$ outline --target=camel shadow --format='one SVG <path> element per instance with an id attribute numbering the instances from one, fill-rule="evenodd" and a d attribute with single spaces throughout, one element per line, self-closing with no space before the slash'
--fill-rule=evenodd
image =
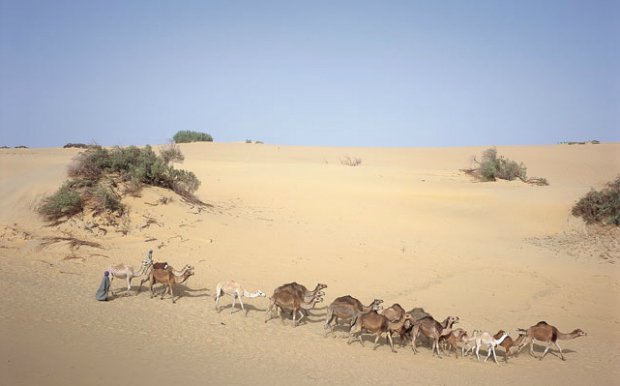
<path id="1" fill-rule="evenodd" d="M 300 310 L 304 315 L 300 324 L 299 322 L 299 318 L 297 318 L 298 325 L 310 324 L 323 323 L 324 321 L 324 314 L 316 315 L 311 313 L 311 311 L 316 310 L 321 310 L 316 308 L 309 310 Z M 281 319 L 283 323 L 286 320 L 292 320 L 292 310 L 286 309 L 281 313 Z M 322 307 L 325 308 L 327 307 Z"/>
<path id="2" fill-rule="evenodd" d="M 232 303 L 222 306 L 220 303 L 219 309 L 220 307 L 219 313 L 223 313 L 226 310 L 228 314 L 236 314 L 242 312 L 244 316 L 248 316 L 249 312 L 265 312 L 266 308 L 261 309 L 251 304 L 243 303 L 245 311 L 240 307 L 239 302 L 236 302 L 233 310 Z"/>

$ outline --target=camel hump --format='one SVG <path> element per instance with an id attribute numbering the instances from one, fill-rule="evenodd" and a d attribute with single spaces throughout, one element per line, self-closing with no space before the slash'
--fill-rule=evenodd
<path id="1" fill-rule="evenodd" d="M 542 326 L 547 325 L 549 324 L 545 321 L 541 321 L 537 323 L 536 326 Z"/>

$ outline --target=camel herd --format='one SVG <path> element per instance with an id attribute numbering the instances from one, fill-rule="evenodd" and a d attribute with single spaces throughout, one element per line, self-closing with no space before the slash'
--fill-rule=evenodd
<path id="1" fill-rule="evenodd" d="M 378 346 L 380 338 L 385 334 L 392 351 L 396 352 L 394 348 L 393 335 L 398 334 L 402 348 L 410 340 L 414 354 L 418 353 L 418 343 L 422 337 L 428 339 L 433 354 L 441 358 L 440 350 L 445 353 L 446 348 L 455 353 L 457 359 L 460 344 L 461 358 L 473 352 L 480 361 L 479 351 L 482 346 L 486 347 L 487 354 L 485 362 L 493 355 L 494 362 L 498 365 L 495 350 L 500 345 L 505 351 L 504 361 L 508 362 L 511 348 L 517 346 L 517 355 L 528 343 L 530 355 L 542 360 L 553 344 L 558 348 L 561 360 L 565 359 L 558 340 L 568 340 L 588 335 L 579 328 L 569 333 L 561 333 L 557 328 L 542 321 L 526 329 L 518 329 L 519 335 L 514 341 L 505 331 L 501 330 L 494 334 L 476 329 L 469 333 L 461 328 L 454 328 L 454 324 L 459 323 L 459 316 L 449 316 L 440 322 L 421 308 L 414 308 L 407 313 L 398 303 L 384 309 L 382 299 L 375 299 L 368 306 L 364 306 L 358 299 L 348 295 L 336 298 L 328 307 L 324 325 L 324 338 L 341 320 L 348 323 L 348 344 L 357 339 L 363 347 L 362 333 L 375 334 L 374 350 Z M 149 281 L 152 299 L 154 293 L 153 286 L 158 283 L 164 284 L 161 299 L 169 292 L 174 304 L 173 284 L 183 283 L 194 274 L 194 268 L 187 264 L 180 272 L 165 263 L 152 263 L 152 249 L 138 270 L 122 263 L 109 266 L 110 282 L 115 278 L 126 279 L 129 292 L 132 279 L 145 275 L 140 284 L 140 290 L 144 282 Z M 319 282 L 313 290 L 309 290 L 303 285 L 293 282 L 278 286 L 269 299 L 264 320 L 266 324 L 272 317 L 274 306 L 280 318 L 284 309 L 290 310 L 295 328 L 299 323 L 316 304 L 323 302 L 324 290 L 328 286 Z M 260 289 L 253 293 L 246 290 L 238 283 L 231 281 L 217 283 L 215 294 L 215 308 L 219 312 L 219 299 L 225 295 L 232 297 L 231 315 L 238 299 L 242 311 L 245 311 L 242 298 L 267 297 Z M 541 356 L 537 357 L 533 347 L 536 340 L 547 344 Z"/>

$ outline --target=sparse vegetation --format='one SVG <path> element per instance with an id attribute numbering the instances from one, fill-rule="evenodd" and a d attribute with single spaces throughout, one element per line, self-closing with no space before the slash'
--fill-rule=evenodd
<path id="1" fill-rule="evenodd" d="M 495 181 L 501 179 L 511 181 L 518 179 L 524 182 L 536 185 L 548 185 L 548 181 L 544 178 L 527 178 L 527 169 L 525 165 L 498 155 L 496 148 L 489 148 L 483 152 L 481 161 L 478 161 L 474 156 L 473 161 L 476 166 L 471 169 L 465 169 L 464 171 L 482 181 Z"/>
<path id="2" fill-rule="evenodd" d="M 125 209 L 121 201 L 120 190 L 125 194 L 138 195 L 142 185 L 151 185 L 170 189 L 192 202 L 201 203 L 193 194 L 201 185 L 194 173 L 173 168 L 169 163 L 182 161 L 184 158 L 177 145 L 172 144 L 163 148 L 158 156 L 149 145 L 141 149 L 134 146 L 125 148 L 117 147 L 110 150 L 94 145 L 78 155 L 68 169 L 68 174 L 72 179 L 64 183 L 58 192 L 44 200 L 38 211 L 49 220 L 58 220 L 64 217 L 68 218 L 87 209 L 92 210 L 94 214 L 110 213 L 121 217 Z"/>
<path id="3" fill-rule="evenodd" d="M 211 142 L 214 140 L 210 134 L 200 132 L 184 130 L 185 131 L 180 131 L 176 133 L 173 137 L 173 141 L 178 144 L 179 143 L 202 142 Z"/>
<path id="4" fill-rule="evenodd" d="M 572 214 L 578 217 L 582 217 L 586 223 L 590 224 L 599 223 L 605 223 L 609 225 L 620 225 L 620 175 L 613 181 L 608 183 L 606 187 L 599 191 L 593 190 L 589 192 L 576 203 L 572 210 Z"/>
<path id="5" fill-rule="evenodd" d="M 81 148 L 86 149 L 92 147 L 96 147 L 99 145 L 89 145 L 82 143 L 68 143 L 62 147 L 65 148 Z"/>
<path id="6" fill-rule="evenodd" d="M 48 220 L 56 220 L 66 216 L 66 217 L 70 217 L 83 211 L 83 203 L 80 195 L 77 190 L 71 187 L 69 183 L 65 183 L 57 192 L 45 199 L 38 211 Z"/>
<path id="7" fill-rule="evenodd" d="M 600 144 L 600 141 L 596 140 L 592 140 L 588 141 L 582 141 L 580 142 L 572 141 L 558 142 L 558 144 L 563 144 L 572 145 L 579 144 L 577 145 L 594 144 Z"/>
<path id="8" fill-rule="evenodd" d="M 360 165 L 362 163 L 362 159 L 357 157 L 351 157 L 347 155 L 339 160 L 342 165 L 350 166 L 354 166 L 353 167 Z"/>

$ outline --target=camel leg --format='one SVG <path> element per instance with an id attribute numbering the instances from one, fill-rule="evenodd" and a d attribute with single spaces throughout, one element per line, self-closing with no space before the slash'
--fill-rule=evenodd
<path id="1" fill-rule="evenodd" d="M 559 350 L 560 351 L 560 355 L 562 360 L 565 361 L 565 359 L 563 355 L 562 350 L 557 341 L 555 342 L 554 343 Z"/>
<path id="2" fill-rule="evenodd" d="M 476 345 L 476 356 L 478 361 L 480 361 L 479 352 L 480 344 L 477 340 Z"/>
<path id="3" fill-rule="evenodd" d="M 533 338 L 530 342 L 530 349 L 529 351 L 530 355 L 535 356 L 533 357 L 538 358 L 535 353 L 533 348 L 534 344 L 534 342 Z"/>
<path id="4" fill-rule="evenodd" d="M 487 346 L 487 350 L 488 352 L 486 357 L 484 361 L 485 362 L 487 361 L 491 354 L 491 346 L 489 346 L 491 345 Z"/>
<path id="5" fill-rule="evenodd" d="M 499 365 L 499 362 L 498 364 L 495 351 L 495 347 L 492 346 L 491 348 L 493 355 L 494 360 L 497 365 Z"/>
<path id="6" fill-rule="evenodd" d="M 415 326 L 412 331 L 412 341 L 411 343 L 414 354 L 417 354 L 416 341 L 418 333 L 418 328 L 419 327 Z"/>
<path id="7" fill-rule="evenodd" d="M 434 340 L 434 347 L 436 352 L 439 359 L 443 359 L 442 358 L 439 352 L 439 344 L 438 337 L 435 337 Z"/>
<path id="8" fill-rule="evenodd" d="M 327 336 L 327 330 L 329 327 L 329 326 L 333 319 L 333 313 L 332 313 L 330 308 L 328 308 L 325 322 L 324 327 L 324 338 L 328 337 Z"/>
<path id="9" fill-rule="evenodd" d="M 553 342 L 549 341 L 548 342 L 548 343 L 543 353 L 540 357 L 539 360 L 542 360 L 548 351 L 551 346 Z"/>
<path id="10" fill-rule="evenodd" d="M 128 274 L 127 281 L 128 287 L 127 292 L 129 292 L 131 288 L 131 279 L 129 275 Z"/>
<path id="11" fill-rule="evenodd" d="M 394 348 L 394 346 L 392 336 L 390 332 L 388 332 L 387 335 L 388 340 L 390 344 L 392 352 L 396 353 L 397 352 Z"/>
<path id="12" fill-rule="evenodd" d="M 297 309 L 293 308 L 293 327 L 295 328 L 297 323 L 296 321 Z M 303 315 L 302 316 L 303 318 Z"/>
<path id="13" fill-rule="evenodd" d="M 299 323 L 305 316 L 303 312 L 302 311 L 304 310 L 299 310 L 299 312 L 301 315 L 301 316 L 297 322 Z"/>
<path id="14" fill-rule="evenodd" d="M 269 320 L 271 319 L 272 315 L 272 310 L 274 305 L 274 301 L 271 299 L 270 298 L 270 302 L 267 308 L 265 315 L 265 323 Z M 267 319 L 267 316 L 269 316 L 269 319 Z"/>
<path id="15" fill-rule="evenodd" d="M 382 332 L 379 332 L 377 335 L 377 336 L 374 343 L 373 350 L 377 350 L 376 349 L 378 345 L 378 342 L 382 335 Z"/>
<path id="16" fill-rule="evenodd" d="M 244 306 L 242 301 L 242 297 L 240 294 L 239 299 L 239 300 L 242 310 L 243 311 L 245 316 L 247 316 L 247 314 L 245 312 Z"/>
<path id="17" fill-rule="evenodd" d="M 218 290 L 216 294 L 215 307 L 217 312 L 219 313 L 219 309 L 218 304 L 219 306 L 220 291 Z"/>
<path id="18" fill-rule="evenodd" d="M 233 302 L 231 307 L 230 314 L 232 314 L 234 307 L 236 303 L 236 300 L 237 296 L 233 296 Z"/>
<path id="19" fill-rule="evenodd" d="M 175 303 L 173 291 L 172 286 L 172 282 L 169 282 L 169 287 L 172 301 L 173 305 Z"/>

